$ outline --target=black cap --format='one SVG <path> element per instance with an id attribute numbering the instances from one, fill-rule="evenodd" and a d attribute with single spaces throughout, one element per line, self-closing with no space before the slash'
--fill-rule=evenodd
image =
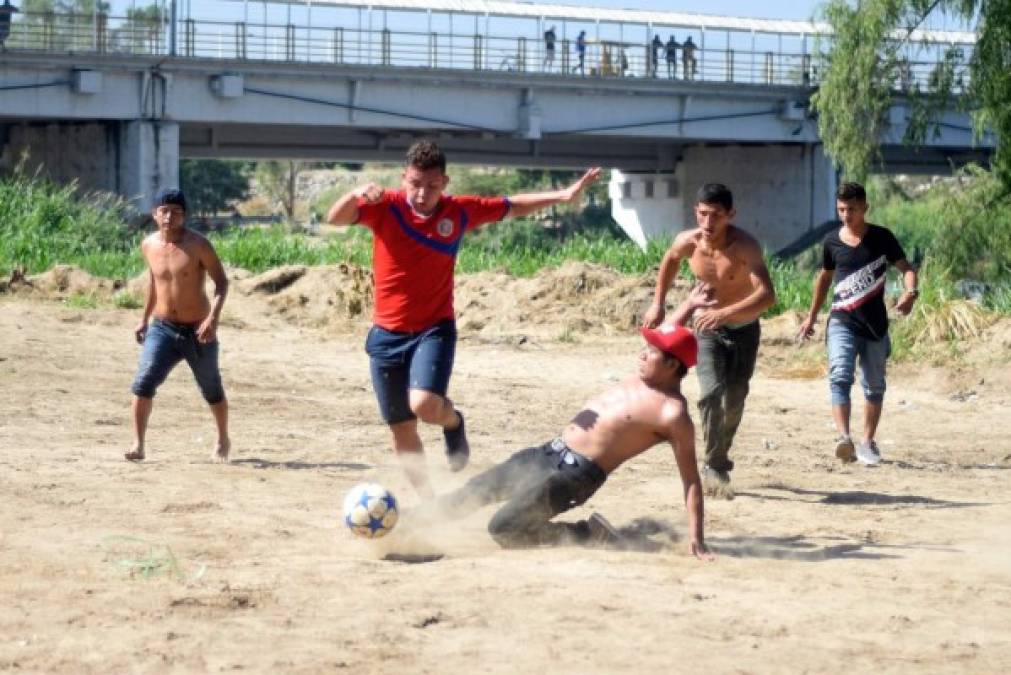
<path id="1" fill-rule="evenodd" d="M 153 208 L 164 205 L 176 205 L 181 206 L 184 211 L 188 211 L 184 193 L 179 188 L 170 188 L 160 191 L 156 196 L 153 203 Z"/>

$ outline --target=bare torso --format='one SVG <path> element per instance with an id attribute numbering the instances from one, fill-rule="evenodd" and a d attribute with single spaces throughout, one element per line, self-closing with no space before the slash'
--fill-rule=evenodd
<path id="1" fill-rule="evenodd" d="M 686 403 L 681 394 L 667 394 L 647 386 L 638 377 L 630 377 L 619 385 L 591 399 L 565 428 L 562 438 L 570 448 L 592 460 L 608 474 L 627 460 L 655 445 L 668 440 L 671 435 L 671 426 L 678 419 L 688 419 L 685 413 Z"/>
<path id="2" fill-rule="evenodd" d="M 716 301 L 715 309 L 719 309 L 741 301 L 753 293 L 756 288 L 749 270 L 749 266 L 744 249 L 753 242 L 750 236 L 733 226 L 728 226 L 725 245 L 718 249 L 709 245 L 699 230 L 695 230 L 690 240 L 689 265 L 694 275 L 712 289 L 712 299 Z"/>
<path id="3" fill-rule="evenodd" d="M 211 311 L 211 306 L 205 291 L 206 269 L 201 261 L 201 250 L 207 246 L 206 239 L 186 229 L 178 242 L 165 242 L 160 231 L 148 236 L 142 246 L 142 253 L 149 267 L 155 295 L 154 317 L 177 323 L 197 324 L 203 321 Z"/>

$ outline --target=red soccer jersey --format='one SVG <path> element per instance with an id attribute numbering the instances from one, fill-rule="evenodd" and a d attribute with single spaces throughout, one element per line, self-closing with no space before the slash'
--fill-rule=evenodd
<path id="1" fill-rule="evenodd" d="M 420 332 L 443 320 L 454 318 L 453 293 L 455 260 L 464 233 L 486 223 L 500 220 L 509 212 L 509 199 L 443 195 L 432 216 L 424 217 L 414 212 L 402 191 L 385 190 L 378 202 L 370 204 L 358 199 L 358 223 L 373 230 L 373 263 L 375 282 L 375 300 L 374 323 L 387 330 L 401 332 Z"/>

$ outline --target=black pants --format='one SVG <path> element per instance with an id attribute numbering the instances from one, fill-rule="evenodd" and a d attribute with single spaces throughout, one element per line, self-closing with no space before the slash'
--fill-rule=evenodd
<path id="1" fill-rule="evenodd" d="M 491 503 L 507 501 L 491 519 L 488 528 L 493 538 L 503 547 L 519 547 L 558 543 L 567 540 L 581 543 L 589 538 L 589 528 L 586 521 L 571 523 L 550 522 L 553 517 L 583 503 L 593 495 L 606 480 L 606 473 L 592 461 L 572 451 L 559 438 L 540 446 L 527 448 L 512 455 L 509 459 L 474 477 L 458 490 L 439 499 L 440 511 L 451 517 L 460 517 Z"/>
<path id="2" fill-rule="evenodd" d="M 698 334 L 698 361 L 696 369 L 700 388 L 698 404 L 701 413 L 705 443 L 705 464 L 718 471 L 732 471 L 733 463 L 728 456 L 735 435 L 743 416 L 750 380 L 754 371 L 760 339 L 760 328 L 757 320 L 739 328 L 724 327 Z"/>

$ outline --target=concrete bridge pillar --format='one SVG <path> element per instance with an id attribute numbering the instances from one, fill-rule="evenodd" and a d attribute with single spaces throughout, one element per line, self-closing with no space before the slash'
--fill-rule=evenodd
<path id="1" fill-rule="evenodd" d="M 179 186 L 179 127 L 176 122 L 144 121 L 118 122 L 53 122 L 16 124 L 0 128 L 0 169 L 9 170 L 20 164 L 28 175 L 38 174 L 58 183 L 76 182 L 82 192 L 95 191 L 113 192 L 128 198 L 140 212 L 148 212 L 153 195 L 160 189 Z"/>
<path id="2" fill-rule="evenodd" d="M 696 192 L 704 183 L 717 182 L 726 184 L 733 193 L 737 213 L 734 222 L 757 238 L 768 251 L 778 251 L 826 221 L 835 218 L 834 194 L 838 179 L 833 165 L 820 144 L 727 145 L 715 146 L 685 146 L 675 169 L 671 172 L 639 173 L 613 172 L 609 189 L 612 200 L 612 214 L 618 224 L 644 249 L 649 238 L 671 237 L 683 230 L 695 227 L 694 202 Z"/>

